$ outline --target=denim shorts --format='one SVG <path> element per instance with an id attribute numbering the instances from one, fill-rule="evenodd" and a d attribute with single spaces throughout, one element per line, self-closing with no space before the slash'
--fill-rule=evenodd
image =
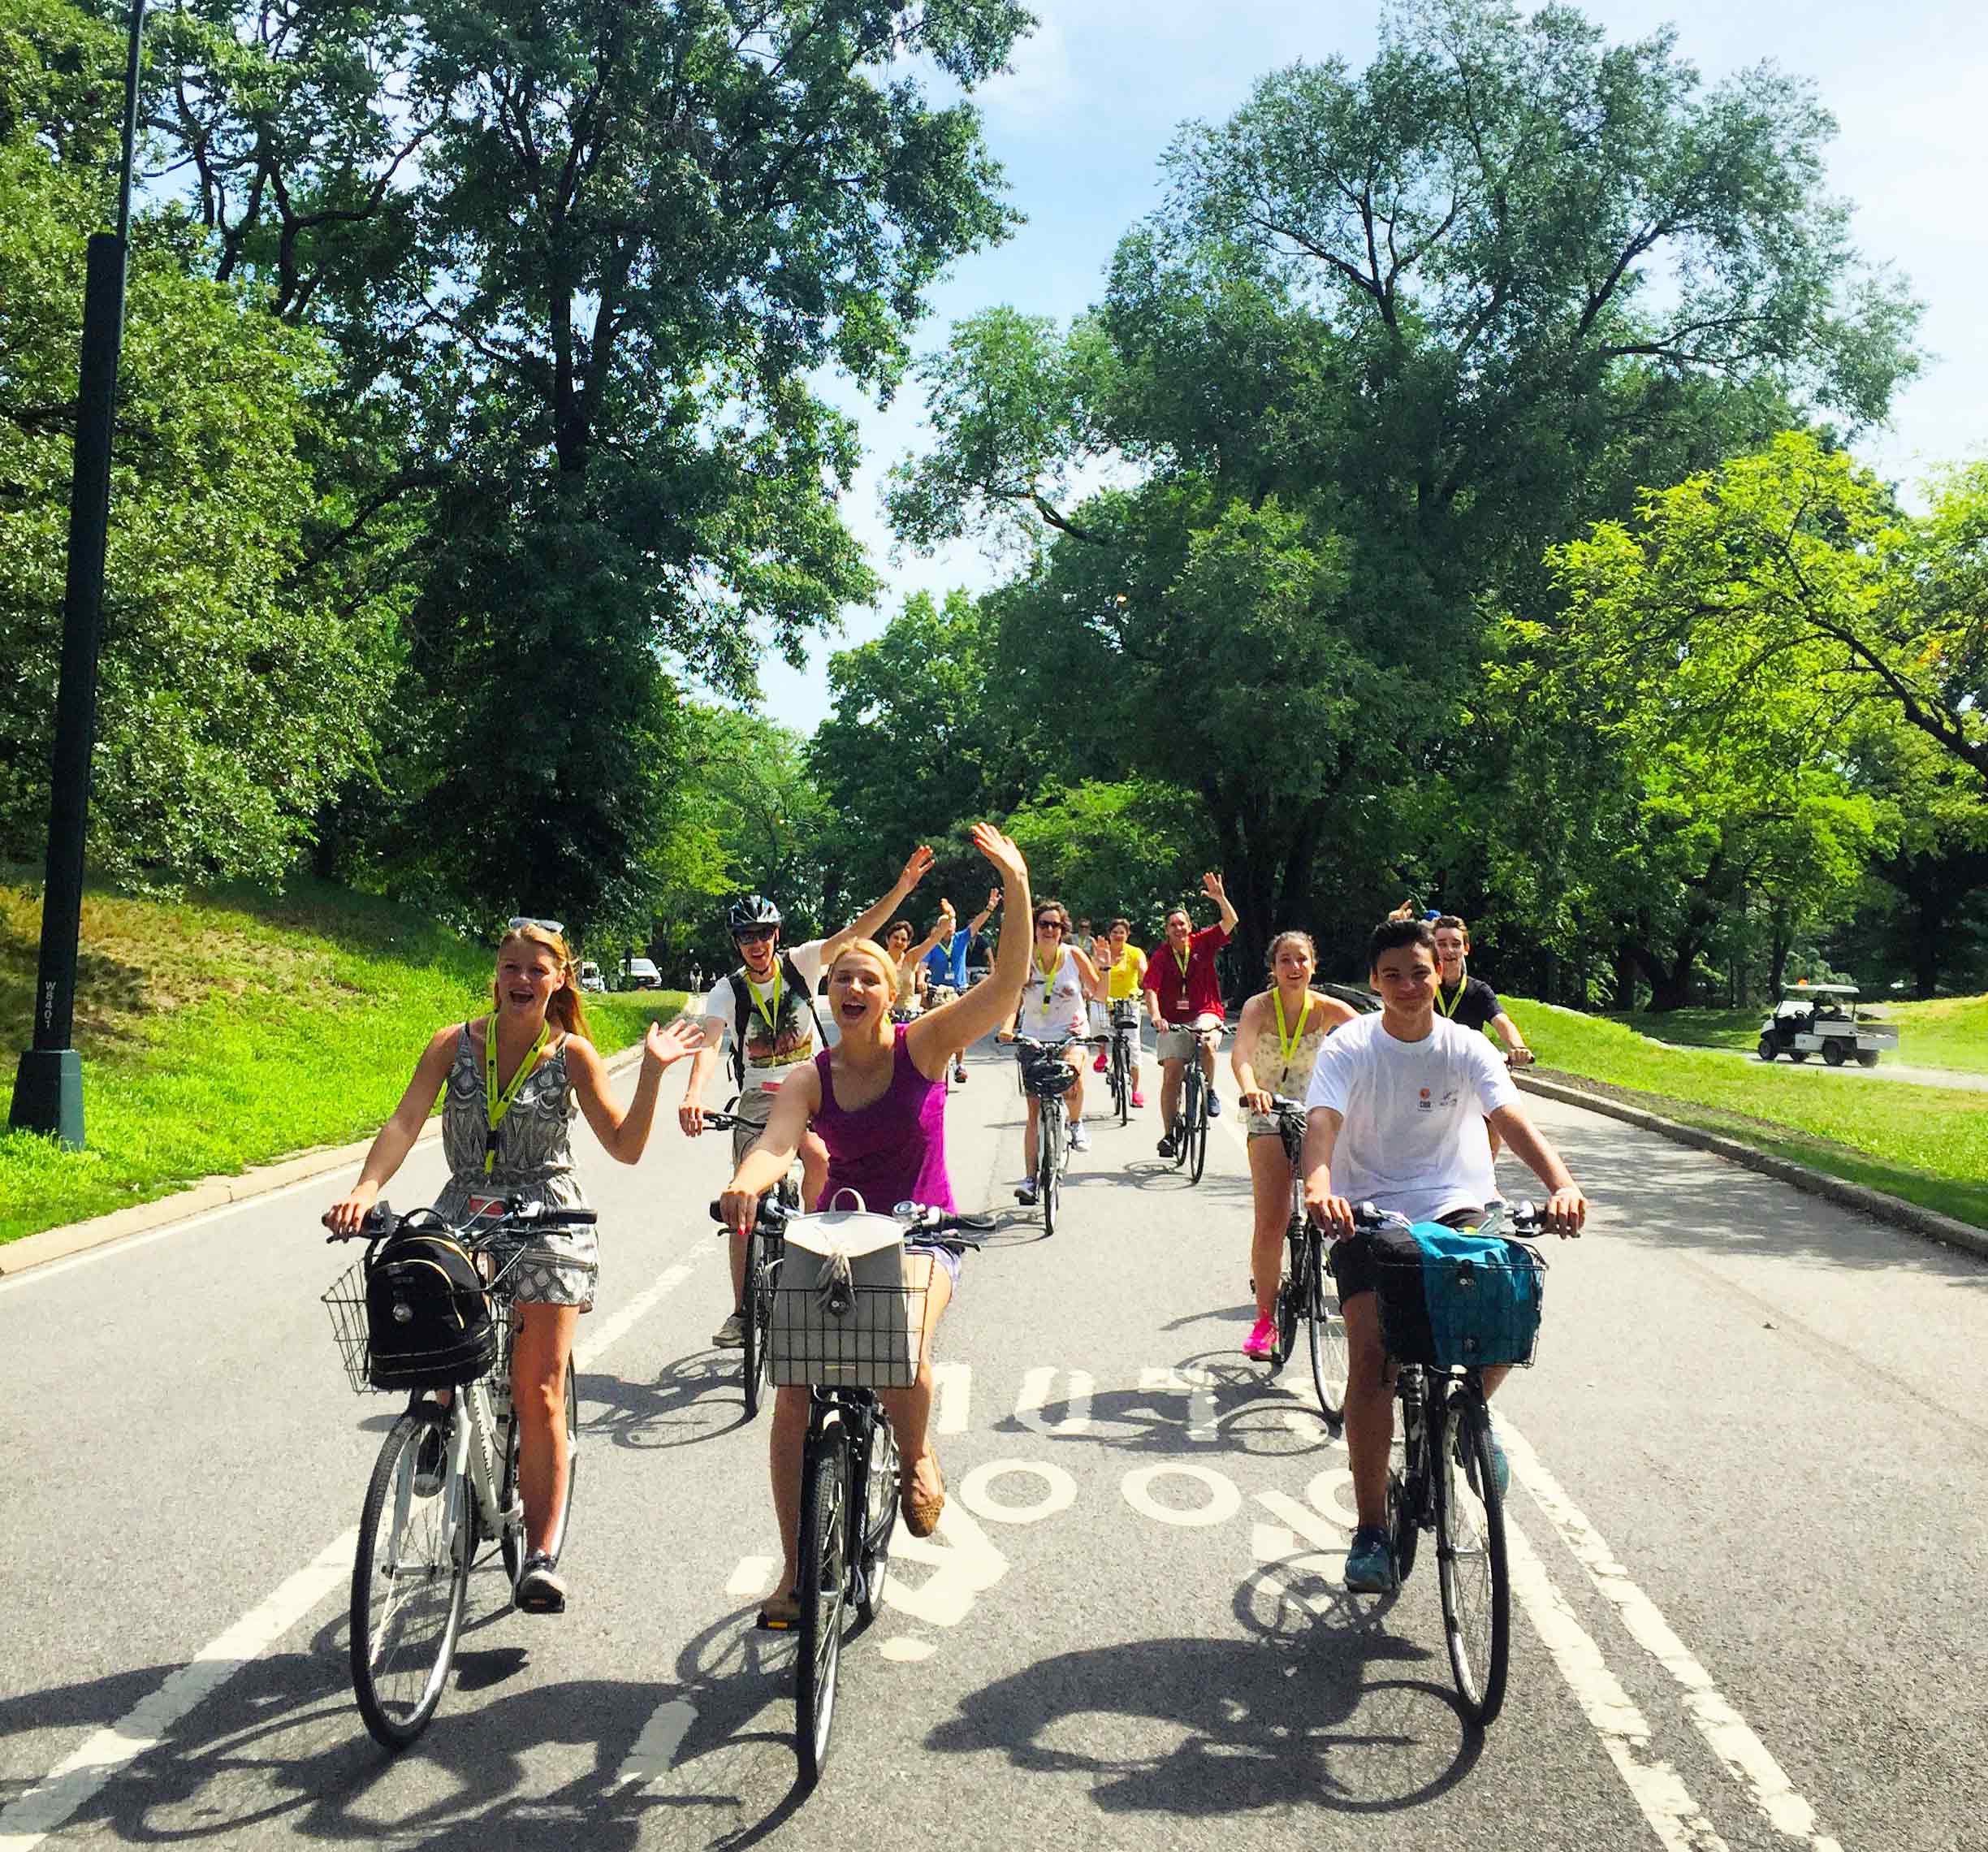
<path id="1" fill-rule="evenodd" d="M 961 1255 L 949 1248 L 907 1241 L 903 1250 L 907 1257 L 915 1255 L 931 1259 L 946 1272 L 951 1283 L 953 1297 L 957 1296 L 961 1274 Z"/>

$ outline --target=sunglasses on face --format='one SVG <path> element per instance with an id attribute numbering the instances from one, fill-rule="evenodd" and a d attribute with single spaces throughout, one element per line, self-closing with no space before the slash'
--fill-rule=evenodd
<path id="1" fill-rule="evenodd" d="M 512 917 L 507 924 L 506 931 L 513 932 L 529 928 L 540 930 L 558 937 L 564 937 L 564 929 L 562 923 L 549 919 L 520 915 Z"/>
<path id="2" fill-rule="evenodd" d="M 1035 922 L 1035 928 L 1039 932 L 1046 930 L 1061 933 L 1065 930 L 1061 922 L 1054 920 L 1039 920 Z"/>
<path id="3" fill-rule="evenodd" d="M 771 941 L 778 929 L 771 926 L 741 931 L 734 935 L 735 941 L 741 945 L 754 944 Z"/>

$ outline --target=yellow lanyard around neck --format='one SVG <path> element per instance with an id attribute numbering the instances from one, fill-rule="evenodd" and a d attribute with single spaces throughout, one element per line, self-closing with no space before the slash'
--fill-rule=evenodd
<path id="1" fill-rule="evenodd" d="M 1299 1043 L 1302 1039 L 1312 1001 L 1308 989 L 1295 1028 L 1286 1035 L 1286 1018 L 1281 993 L 1273 989 L 1273 995 L 1276 1014 L 1280 1054 L 1284 1067 L 1288 1069 L 1293 1059 Z"/>
<path id="2" fill-rule="evenodd" d="M 1439 977 L 1436 1001 L 1437 1010 L 1446 1018 L 1454 1019 L 1467 987 L 1468 980 L 1467 976 L 1460 979 L 1454 995 L 1446 1001 L 1442 985 Z"/>
<path id="3" fill-rule="evenodd" d="M 1039 955 L 1031 952 L 1031 961 L 1042 980 L 1044 993 L 1044 1003 L 1046 1010 L 1055 976 L 1060 970 L 1063 954 L 1061 947 L 1046 967 L 1042 962 Z"/>
<path id="4" fill-rule="evenodd" d="M 770 1036 L 776 1045 L 778 1039 L 778 1023 L 781 999 L 781 972 L 777 958 L 774 967 L 771 1006 L 761 998 L 753 984 L 750 972 L 746 974 L 748 993 L 754 1008 L 765 1023 Z"/>
<path id="5" fill-rule="evenodd" d="M 550 1023 L 542 1024 L 538 1037 L 514 1072 L 508 1084 L 500 1091 L 497 1079 L 497 1026 L 494 1014 L 486 1022 L 486 1113 L 489 1135 L 483 1165 L 484 1175 L 488 1177 L 493 1171 L 496 1131 L 548 1041 L 551 1031 Z"/>
<path id="6" fill-rule="evenodd" d="M 1188 951 L 1183 952 L 1169 945 L 1169 949 L 1180 974 L 1183 984 L 1186 983 L 1192 956 L 1191 940 Z"/>

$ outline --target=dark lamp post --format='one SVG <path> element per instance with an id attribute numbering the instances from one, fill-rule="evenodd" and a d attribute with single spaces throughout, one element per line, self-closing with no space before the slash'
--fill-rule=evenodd
<path id="1" fill-rule="evenodd" d="M 89 241 L 69 531 L 63 643 L 51 764 L 51 794 L 32 1046 L 21 1058 L 10 1115 L 12 1127 L 58 1136 L 66 1148 L 84 1144 L 80 1063 L 71 1045 L 108 521 L 111 440 L 123 320 L 144 0 L 132 0 L 116 232 L 93 233 Z"/>

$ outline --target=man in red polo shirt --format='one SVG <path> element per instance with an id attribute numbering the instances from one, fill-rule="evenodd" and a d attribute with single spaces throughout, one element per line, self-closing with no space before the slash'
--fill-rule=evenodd
<path id="1" fill-rule="evenodd" d="M 1215 956 L 1229 941 L 1239 918 L 1217 873 L 1209 872 L 1203 876 L 1204 890 L 1220 908 L 1219 924 L 1195 932 L 1185 907 L 1175 907 L 1167 916 L 1163 941 L 1149 957 L 1143 980 L 1157 1033 L 1157 1050 L 1162 1067 L 1160 1155 L 1169 1158 L 1173 1154 L 1172 1130 L 1186 1060 L 1196 1046 L 1192 1028 L 1220 1026 L 1225 1017 Z M 1211 1117 L 1221 1110 L 1214 1089 L 1215 1050 L 1212 1038 L 1202 1037 L 1199 1049 Z"/>

